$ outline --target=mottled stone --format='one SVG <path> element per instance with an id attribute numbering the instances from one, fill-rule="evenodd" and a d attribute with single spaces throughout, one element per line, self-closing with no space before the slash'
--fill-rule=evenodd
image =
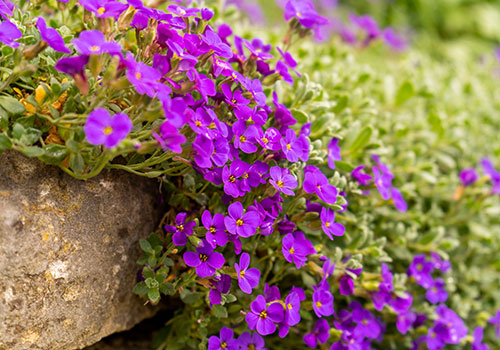
<path id="1" fill-rule="evenodd" d="M 109 334 L 131 328 L 140 321 L 153 315 L 154 310 L 146 306 L 130 291 L 136 282 L 137 268 L 136 261 L 139 257 L 138 240 L 145 237 L 154 230 L 160 219 L 161 209 L 157 207 L 157 183 L 153 180 L 140 178 L 123 172 L 107 172 L 87 181 L 75 180 L 55 167 L 45 166 L 36 159 L 30 159 L 13 152 L 5 152 L 0 158 L 0 350 L 22 350 L 26 349 L 63 350 L 79 349 L 94 343 Z"/>

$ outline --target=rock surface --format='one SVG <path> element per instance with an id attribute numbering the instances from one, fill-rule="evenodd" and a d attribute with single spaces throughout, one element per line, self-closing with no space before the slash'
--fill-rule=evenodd
<path id="1" fill-rule="evenodd" d="M 5 152 L 0 158 L 0 350 L 22 350 L 26 349 L 63 350 L 79 349 L 92 344 L 109 334 L 131 328 L 140 321 L 153 315 L 154 310 L 145 306 L 131 291 L 136 281 L 137 261 L 140 254 L 138 240 L 145 237 L 154 230 L 160 219 L 161 211 L 157 206 L 157 185 L 154 180 L 143 179 L 121 172 L 106 172 L 95 178 L 85 181 L 76 180 L 65 174 L 56 167 L 45 166 L 36 159 L 30 159 L 13 152 Z"/>

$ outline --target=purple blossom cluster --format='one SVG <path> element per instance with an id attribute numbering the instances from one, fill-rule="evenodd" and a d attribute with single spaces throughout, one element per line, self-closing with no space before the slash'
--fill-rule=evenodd
<path id="1" fill-rule="evenodd" d="M 495 167 L 493 163 L 490 159 L 485 157 L 486 158 L 481 159 L 480 164 L 482 168 L 483 173 L 486 177 L 492 184 L 491 190 L 491 194 L 495 195 L 500 194 L 500 172 Z M 463 187 L 468 187 L 472 185 L 478 181 L 479 177 L 478 172 L 473 168 L 462 169 L 459 173 L 459 179 Z"/>

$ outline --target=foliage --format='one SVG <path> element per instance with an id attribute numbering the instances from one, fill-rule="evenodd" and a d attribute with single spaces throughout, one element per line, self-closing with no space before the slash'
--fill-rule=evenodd
<path id="1" fill-rule="evenodd" d="M 323 24 L 323 18 L 302 3 L 290 1 L 288 31 L 272 32 L 245 25 L 233 7 L 193 14 L 186 8 L 168 7 L 172 17 L 149 21 L 141 30 L 129 27 L 143 9 L 136 3 L 113 18 L 100 18 L 100 9 L 79 6 L 72 0 L 67 4 L 56 2 L 21 2 L 10 19 L 23 32 L 19 47 L 2 46 L 1 51 L 0 150 L 12 149 L 57 166 L 77 178 L 90 178 L 106 168 L 121 169 L 162 181 L 162 193 L 170 208 L 157 232 L 140 242 L 142 275 L 133 292 L 156 305 L 164 295 L 182 304 L 155 342 L 158 349 L 213 349 L 243 346 L 264 336 L 267 349 L 320 347 L 351 350 L 350 344 L 365 348 L 390 349 L 424 349 L 481 347 L 478 326 L 485 328 L 484 342 L 498 347 L 493 326 L 500 322 L 493 314 L 500 308 L 499 207 L 497 172 L 484 165 L 483 176 L 467 182 L 459 173 L 464 168 L 478 168 L 482 157 L 500 157 L 500 146 L 496 134 L 500 123 L 499 110 L 498 64 L 492 60 L 480 61 L 463 48 L 459 57 L 444 51 L 442 61 L 417 47 L 398 54 L 382 46 L 350 47 L 335 36 L 323 45 L 302 39 Z M 67 46 L 86 56 L 75 39 L 85 40 L 84 30 L 97 28 L 120 45 L 120 51 L 89 55 L 80 72 L 53 68 L 66 55 L 41 46 L 40 31 L 33 23 L 39 14 L 49 18 L 49 25 L 59 29 Z M 237 35 L 250 40 L 257 35 L 274 49 L 254 41 L 239 50 Z M 233 37 L 221 35 L 221 23 L 232 23 Z M 195 46 L 177 38 L 174 32 L 194 40 Z M 158 21 L 170 28 L 162 33 Z M 220 31 L 214 38 L 209 26 Z M 110 139 L 119 128 L 124 133 Z"/>

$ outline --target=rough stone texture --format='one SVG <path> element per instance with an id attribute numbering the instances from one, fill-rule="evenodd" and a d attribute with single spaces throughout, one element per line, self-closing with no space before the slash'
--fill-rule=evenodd
<path id="1" fill-rule="evenodd" d="M 79 349 L 92 344 L 109 334 L 130 328 L 143 319 L 153 315 L 154 310 L 145 306 L 131 291 L 136 281 L 137 261 L 140 254 L 137 242 L 154 230 L 160 218 L 161 211 L 157 206 L 157 185 L 154 180 L 150 181 L 121 172 L 108 172 L 88 181 L 79 181 L 61 172 L 58 168 L 45 166 L 36 159 L 30 159 L 13 152 L 5 152 L 0 158 L 0 350 L 22 350 L 26 349 L 61 350 Z"/>

